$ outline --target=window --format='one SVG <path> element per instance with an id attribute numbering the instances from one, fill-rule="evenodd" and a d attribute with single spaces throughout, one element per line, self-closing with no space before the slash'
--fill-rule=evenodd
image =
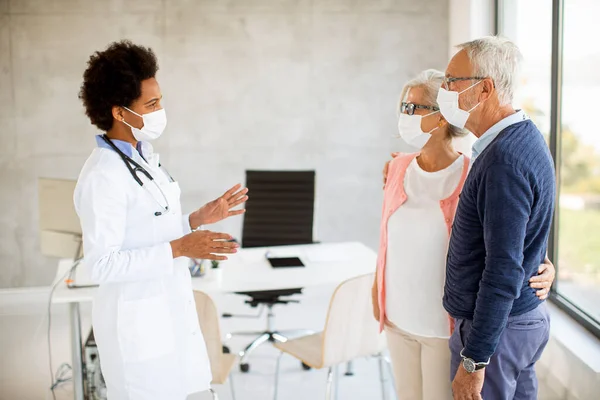
<path id="1" fill-rule="evenodd" d="M 596 24 L 596 17 L 600 12 L 600 3 L 596 0 L 564 0 L 563 41 L 562 112 L 560 133 L 561 137 L 559 199 L 558 248 L 558 264 L 560 268 L 556 287 L 558 293 L 564 296 L 596 320 L 600 322 L 600 134 L 593 118 L 583 110 L 586 104 L 597 105 L 600 91 L 600 46 L 589 44 L 590 28 Z"/>
<path id="2" fill-rule="evenodd" d="M 550 106 L 551 72 L 552 22 L 552 0 L 506 0 L 499 2 L 498 19 L 498 26 L 499 34 L 510 39 L 518 45 L 524 57 L 519 85 L 515 95 L 514 104 L 516 108 L 524 110 L 544 135 L 548 143 L 550 128 Z"/>
<path id="3" fill-rule="evenodd" d="M 600 91 L 600 46 L 595 45 L 595 34 L 592 30 L 600 13 L 600 2 L 596 0 L 498 0 L 497 19 L 498 33 L 511 39 L 520 47 L 524 57 L 524 62 L 520 85 L 515 97 L 515 106 L 524 109 L 544 134 L 554 155 L 559 178 L 558 185 L 557 214 L 549 245 L 553 261 L 557 269 L 557 278 L 551 296 L 552 300 L 600 338 L 600 130 L 594 120 L 597 95 Z"/>

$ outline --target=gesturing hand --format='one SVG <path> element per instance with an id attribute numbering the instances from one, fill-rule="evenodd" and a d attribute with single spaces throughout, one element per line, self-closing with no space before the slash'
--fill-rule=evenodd
<path id="1" fill-rule="evenodd" d="M 221 260 L 227 260 L 227 256 L 221 256 L 218 254 L 232 254 L 236 253 L 239 246 L 237 243 L 226 241 L 233 239 L 229 234 L 219 233 L 208 231 L 195 231 L 176 240 L 171 243 L 173 254 L 173 258 L 181 257 L 183 256 L 196 259 Z"/>
<path id="2" fill-rule="evenodd" d="M 242 184 L 237 184 L 218 198 L 208 203 L 195 212 L 190 215 L 190 226 L 194 229 L 202 225 L 212 224 L 232 216 L 243 214 L 246 209 L 236 210 L 231 210 L 234 208 L 248 200 L 248 188 L 242 188 Z"/>

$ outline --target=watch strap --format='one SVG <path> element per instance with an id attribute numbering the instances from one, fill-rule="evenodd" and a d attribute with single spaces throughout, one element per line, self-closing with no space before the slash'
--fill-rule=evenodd
<path id="1" fill-rule="evenodd" d="M 485 362 L 476 362 L 472 359 L 463 355 L 463 353 L 464 349 L 460 351 L 460 355 L 462 359 L 462 364 L 466 371 L 470 373 L 483 369 L 488 365 L 489 365 L 491 358 L 489 359 Z"/>

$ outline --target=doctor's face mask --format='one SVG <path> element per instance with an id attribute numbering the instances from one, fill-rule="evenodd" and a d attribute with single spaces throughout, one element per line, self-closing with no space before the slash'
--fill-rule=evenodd
<path id="1" fill-rule="evenodd" d="M 137 141 L 151 141 L 159 138 L 166 127 L 167 121 L 165 109 L 162 109 L 146 114 L 141 115 L 133 111 L 126 107 L 122 107 L 137 116 L 141 117 L 143 121 L 143 125 L 141 129 L 136 128 L 128 123 L 123 119 L 122 122 L 130 127 L 134 136 Z"/>
<path id="2" fill-rule="evenodd" d="M 157 80 L 153 77 L 142 81 L 140 88 L 141 95 L 127 106 L 122 106 L 123 112 L 119 120 L 130 128 L 134 137 L 138 141 L 152 141 L 158 139 L 162 134 L 166 127 L 167 123 L 166 113 L 161 104 L 162 100 L 162 94 Z M 125 118 L 127 113 L 130 113 L 129 117 Z M 133 114 L 140 118 L 132 117 Z M 131 121 L 127 123 L 126 119 Z"/>

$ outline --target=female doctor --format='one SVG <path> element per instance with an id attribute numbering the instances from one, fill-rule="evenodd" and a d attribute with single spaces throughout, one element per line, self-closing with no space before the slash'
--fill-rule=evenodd
<path id="1" fill-rule="evenodd" d="M 111 44 L 105 51 L 93 54 L 89 60 L 80 95 L 91 123 L 106 133 L 97 137 L 97 145 L 83 167 L 74 194 L 75 207 L 80 219 L 84 240 L 85 263 L 99 287 L 93 306 L 92 322 L 110 400 L 185 400 L 189 394 L 209 390 L 211 379 L 210 366 L 194 303 L 187 257 L 225 261 L 223 254 L 235 254 L 237 245 L 227 241 L 232 238 L 226 234 L 195 230 L 202 225 L 216 222 L 229 216 L 241 214 L 243 210 L 231 211 L 232 207 L 245 203 L 247 190 L 236 185 L 221 197 L 189 215 L 182 215 L 179 185 L 161 165 L 149 142 L 159 137 L 166 126 L 165 110 L 161 106 L 161 92 L 155 76 L 158 69 L 157 60 L 151 49 L 125 41 Z"/>

